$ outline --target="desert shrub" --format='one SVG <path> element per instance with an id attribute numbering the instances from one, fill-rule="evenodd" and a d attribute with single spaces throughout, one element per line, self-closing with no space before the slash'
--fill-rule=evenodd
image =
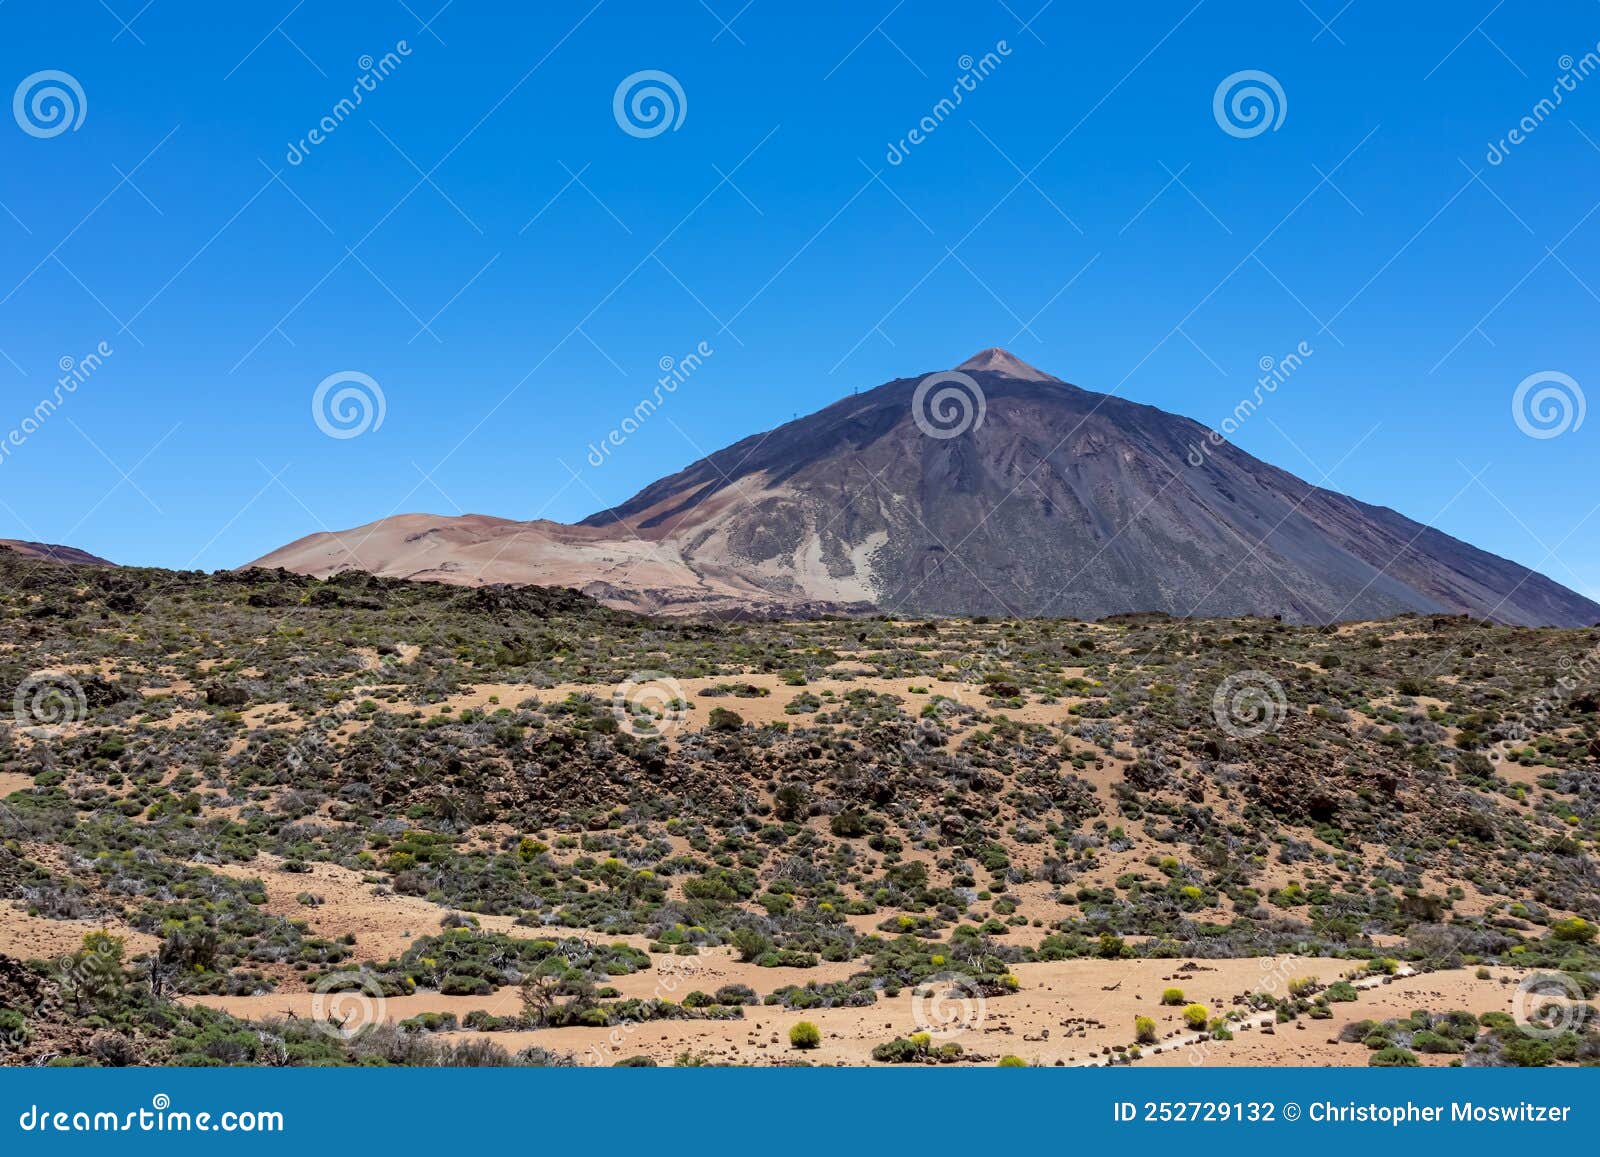
<path id="1" fill-rule="evenodd" d="M 799 1021 L 789 1031 L 789 1041 L 794 1048 L 807 1050 L 817 1048 L 821 1042 L 821 1036 L 819 1028 L 813 1023 L 808 1021 Z"/>
<path id="2" fill-rule="evenodd" d="M 1185 994 L 1181 988 L 1172 987 L 1163 990 L 1161 997 L 1161 1003 L 1166 1006 L 1179 1006 L 1185 1003 Z"/>
<path id="3" fill-rule="evenodd" d="M 806 790 L 802 785 L 791 784 L 780 787 L 774 795 L 774 811 L 778 819 L 786 822 L 801 819 L 805 814 L 810 799 Z"/>
<path id="4" fill-rule="evenodd" d="M 1347 1024 L 1340 1030 L 1337 1039 L 1343 1043 L 1356 1043 L 1362 1041 L 1371 1034 L 1376 1026 L 1376 1022 L 1369 1019 Z"/>
<path id="5" fill-rule="evenodd" d="M 1452 1053 L 1459 1053 L 1463 1051 L 1462 1043 L 1428 1030 L 1413 1033 L 1411 1047 L 1416 1051 L 1429 1054 Z"/>
<path id="6" fill-rule="evenodd" d="M 1156 1029 L 1156 1023 L 1153 1018 L 1141 1015 L 1135 1017 L 1135 1028 L 1136 1040 L 1140 1043 L 1153 1043 L 1157 1040 Z"/>
<path id="7" fill-rule="evenodd" d="M 1190 1029 L 1197 1031 L 1203 1030 L 1206 1026 L 1210 1017 L 1209 1009 L 1205 1005 L 1197 1003 L 1192 1003 L 1184 1007 L 1182 1014 L 1183 1019 Z"/>
<path id="8" fill-rule="evenodd" d="M 1544 1067 L 1556 1060 L 1556 1050 L 1550 1042 L 1520 1034 L 1505 1033 L 1500 1040 L 1500 1057 L 1506 1064 L 1516 1067 Z"/>
<path id="9" fill-rule="evenodd" d="M 738 952 L 742 962 L 753 962 L 773 949 L 772 941 L 755 928 L 745 925 L 734 929 L 728 940 Z"/>
<path id="10" fill-rule="evenodd" d="M 1015 1055 L 1008 1054 L 1001 1057 L 997 1063 L 997 1067 L 1027 1067 L 1027 1062 Z"/>
<path id="11" fill-rule="evenodd" d="M 884 1063 L 953 1063 L 965 1055 L 961 1045 L 952 1041 L 934 1047 L 929 1032 L 913 1033 L 909 1038 L 896 1038 L 875 1047 L 872 1052 L 873 1059 Z"/>
<path id="12" fill-rule="evenodd" d="M 1573 943 L 1587 943 L 1595 940 L 1597 932 L 1596 926 L 1583 918 L 1575 916 L 1553 922 L 1550 926 L 1551 934 L 1559 941 Z"/>
<path id="13" fill-rule="evenodd" d="M 918 1049 L 906 1038 L 897 1038 L 874 1047 L 871 1055 L 874 1060 L 885 1063 L 908 1063 L 921 1059 L 922 1051 Z"/>
<path id="14" fill-rule="evenodd" d="M 1407 1049 L 1395 1046 L 1389 1046 L 1373 1052 L 1369 1058 L 1368 1064 L 1372 1067 L 1417 1067 L 1421 1064 L 1415 1054 Z"/>
<path id="15" fill-rule="evenodd" d="M 399 1027 L 405 1032 L 431 1032 L 450 1031 L 459 1027 L 456 1013 L 431 1011 L 418 1014 L 399 1022 Z"/>
<path id="16" fill-rule="evenodd" d="M 864 818 L 858 811 L 847 809 L 833 816 L 830 821 L 830 832 L 837 837 L 846 838 L 858 837 L 866 834 L 868 829 Z"/>

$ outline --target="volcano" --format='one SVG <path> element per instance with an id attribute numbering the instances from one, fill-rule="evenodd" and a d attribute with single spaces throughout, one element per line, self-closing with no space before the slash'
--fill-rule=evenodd
<path id="1" fill-rule="evenodd" d="M 347 531 L 315 534 L 272 552 L 256 564 L 325 576 L 346 569 L 453 583 L 571 585 L 613 606 L 653 613 L 803 615 L 834 610 L 927 615 L 1049 616 L 1088 619 L 1151 610 L 1184 617 L 1273 616 L 1314 623 L 1381 618 L 1405 612 L 1465 614 L 1511 624 L 1577 626 L 1600 622 L 1600 605 L 1527 568 L 1490 554 L 1397 513 L 1321 488 L 1243 452 L 1191 419 L 1072 385 L 993 347 L 950 370 L 894 380 L 719 451 L 574 525 L 483 516 L 399 515 Z"/>

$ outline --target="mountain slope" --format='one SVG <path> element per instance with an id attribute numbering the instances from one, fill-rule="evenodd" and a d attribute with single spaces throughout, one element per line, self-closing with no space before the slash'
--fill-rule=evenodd
<path id="1" fill-rule="evenodd" d="M 115 567 L 115 563 L 77 548 L 68 546 L 41 543 L 24 540 L 0 539 L 0 548 L 8 549 L 27 558 L 40 559 L 76 565 L 103 567 Z"/>
<path id="2" fill-rule="evenodd" d="M 575 526 L 410 515 L 341 534 L 310 536 L 259 561 L 320 574 L 350 567 L 447 581 L 559 583 L 578 586 L 611 603 L 647 610 L 812 609 L 826 605 L 870 605 L 895 613 L 1044 615 L 1085 618 L 1148 610 L 1196 616 L 1281 615 L 1291 621 L 1365 620 L 1408 611 L 1465 613 L 1525 625 L 1586 625 L 1600 620 L 1600 607 L 1543 576 L 1383 509 L 1316 487 L 1226 444 L 1209 445 L 1207 429 L 1188 419 L 1062 382 L 999 350 L 986 350 L 948 374 L 897 380 L 721 450 Z"/>

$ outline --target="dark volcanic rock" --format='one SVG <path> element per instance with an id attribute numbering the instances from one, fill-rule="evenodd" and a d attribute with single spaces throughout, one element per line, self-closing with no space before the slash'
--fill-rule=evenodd
<path id="1" fill-rule="evenodd" d="M 680 535 L 704 522 L 719 565 L 790 566 L 805 553 L 841 574 L 866 552 L 882 609 L 939 614 L 990 613 L 1096 619 L 1139 611 L 1202 617 L 1262 615 L 1298 622 L 1379 618 L 1409 611 L 1464 613 L 1527 625 L 1588 625 L 1600 614 L 1600 606 L 1538 574 L 1379 507 L 1315 487 L 1226 443 L 1211 445 L 1206 427 L 1181 416 L 1063 383 L 1000 351 L 985 351 L 961 368 L 983 389 L 984 419 L 954 438 L 929 437 L 913 418 L 913 398 L 922 377 L 899 379 L 718 452 L 582 523 L 646 533 L 669 521 Z M 737 484 L 746 496 L 732 505 L 726 492 Z"/>

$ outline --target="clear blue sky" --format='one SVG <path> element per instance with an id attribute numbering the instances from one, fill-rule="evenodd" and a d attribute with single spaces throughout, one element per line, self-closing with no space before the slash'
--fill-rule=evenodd
<path id="1" fill-rule="evenodd" d="M 1528 438 L 1511 418 L 1512 392 L 1531 373 L 1560 370 L 1600 401 L 1600 74 L 1580 82 L 1495 166 L 1485 156 L 1600 39 L 1597 3 L 1184 2 L 1094 6 L 1037 0 L 783 4 L 773 0 L 496 4 L 433 0 L 212 5 L 168 0 L 9 0 L 0 7 L 0 97 L 42 69 L 70 73 L 87 103 L 78 128 L 41 138 L 0 114 L 0 440 L 54 391 L 59 362 L 110 345 L 104 364 L 0 461 L 0 535 L 71 543 L 122 562 L 212 568 L 239 564 L 300 535 L 412 509 L 575 520 L 727 443 L 888 379 L 946 368 L 983 346 L 1002 345 L 1063 378 L 1218 424 L 1254 387 L 1258 362 L 1308 343 L 1315 353 L 1234 436 L 1246 450 L 1315 481 L 1381 503 L 1600 596 L 1600 514 L 1593 517 L 1600 414 L 1557 438 Z M 325 437 L 310 414 L 317 383 L 346 369 L 371 375 L 385 394 L 383 425 L 351 439 Z M 1225 76 L 1253 68 L 1277 80 L 1287 108 L 1277 129 L 1242 138 L 1218 127 L 1212 97 Z M 681 125 L 649 138 L 622 131 L 612 105 L 619 81 L 643 69 L 670 73 L 685 95 Z M 659 413 L 597 469 L 587 452 L 653 388 L 659 362 L 706 342 L 715 352 Z M 286 156 L 387 51 L 399 62 L 295 165 Z M 948 114 L 933 113 L 974 57 L 999 60 Z M 893 165 L 887 151 L 930 114 L 938 126 Z"/>

